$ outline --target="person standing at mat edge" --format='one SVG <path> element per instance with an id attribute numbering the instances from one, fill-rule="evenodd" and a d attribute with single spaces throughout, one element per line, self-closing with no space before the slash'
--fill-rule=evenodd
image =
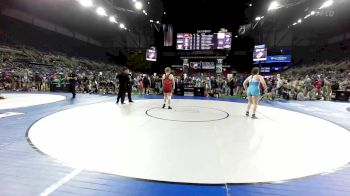
<path id="1" fill-rule="evenodd" d="M 70 86 L 68 87 L 70 87 L 70 91 L 72 94 L 72 98 L 75 98 L 76 96 L 76 88 L 77 76 L 75 72 L 71 72 L 69 75 L 69 78 L 68 76 Z"/>
<path id="2" fill-rule="evenodd" d="M 129 103 L 135 102 L 133 101 L 132 100 L 132 96 L 131 98 L 132 93 L 133 83 L 134 83 L 134 79 L 131 72 L 130 71 L 129 69 L 128 73 L 129 71 L 128 75 L 129 79 L 127 83 L 127 91 Z"/>
<path id="3" fill-rule="evenodd" d="M 252 75 L 246 78 L 243 84 L 244 88 L 246 91 L 248 99 L 248 104 L 246 114 L 246 116 L 249 116 L 249 111 L 252 105 L 253 107 L 253 111 L 252 118 L 255 119 L 257 118 L 255 114 L 256 112 L 260 97 L 261 93 L 260 92 L 260 84 L 261 82 L 264 88 L 264 92 L 267 93 L 267 88 L 266 83 L 264 79 L 260 74 L 259 76 L 259 69 L 258 67 L 254 67 L 251 72 Z"/>
<path id="4" fill-rule="evenodd" d="M 121 99 L 121 104 L 126 104 L 124 103 L 125 97 L 125 95 L 128 89 L 129 79 L 129 69 L 127 68 L 123 68 L 123 72 L 117 75 L 117 79 L 119 79 L 119 90 L 117 99 L 116 103 L 118 104 L 120 99 Z"/>
<path id="5" fill-rule="evenodd" d="M 172 109 L 171 105 L 171 101 L 172 93 L 175 88 L 175 82 L 174 77 L 171 73 L 171 71 L 170 67 L 166 67 L 165 69 L 165 73 L 162 78 L 163 88 L 164 99 L 164 103 L 162 108 L 165 108 L 166 106 L 167 101 L 168 103 L 168 109 Z"/>

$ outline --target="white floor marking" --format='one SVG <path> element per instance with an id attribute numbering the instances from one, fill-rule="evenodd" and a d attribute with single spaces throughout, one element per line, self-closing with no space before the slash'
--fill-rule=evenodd
<path id="1" fill-rule="evenodd" d="M 22 115 L 25 113 L 10 112 L 5 112 L 7 113 L 0 113 L 0 119 L 3 118 L 11 116 Z"/>
<path id="2" fill-rule="evenodd" d="M 46 189 L 41 193 L 40 192 L 40 196 L 47 196 L 49 195 L 66 183 L 76 176 L 81 172 L 84 170 L 82 169 L 76 169 L 74 170 L 66 176 Z"/>

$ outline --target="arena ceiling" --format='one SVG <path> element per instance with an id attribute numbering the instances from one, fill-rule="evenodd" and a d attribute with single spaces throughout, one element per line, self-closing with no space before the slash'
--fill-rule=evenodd
<path id="1" fill-rule="evenodd" d="M 88 8 L 81 6 L 77 0 L 7 0 L 2 0 L 1 5 L 0 6 L 24 11 L 38 17 L 58 24 L 70 29 L 92 37 L 101 41 L 105 41 L 110 39 L 120 33 L 124 32 L 118 25 L 110 23 L 106 17 L 97 16 L 95 9 Z M 109 15 L 113 14 L 116 16 L 117 20 L 123 22 L 129 30 L 136 31 L 142 31 L 142 28 L 149 28 L 149 19 L 160 20 L 163 12 L 162 3 L 158 0 L 147 0 L 143 1 L 145 10 L 147 10 L 148 15 L 143 14 L 142 11 L 137 11 L 134 7 L 132 0 L 93 0 L 95 5 L 104 7 Z"/>
<path id="2" fill-rule="evenodd" d="M 254 0 L 253 3 L 254 4 L 253 9 L 249 18 L 250 21 L 254 21 L 256 16 L 265 16 L 263 22 L 265 27 L 270 28 L 276 27 L 278 31 L 289 27 L 293 27 L 293 23 L 297 22 L 300 18 L 303 22 L 294 27 L 300 29 L 305 32 L 326 33 L 330 34 L 334 33 L 338 33 L 348 27 L 349 27 L 350 16 L 349 12 L 350 2 L 349 0 L 335 0 L 333 5 L 324 9 L 320 10 L 318 9 L 328 0 L 279 0 L 280 4 L 280 8 L 276 10 L 268 12 L 269 2 L 266 1 Z M 304 17 L 311 13 L 311 11 L 319 11 L 319 13 L 313 16 L 306 19 Z M 314 30 L 317 29 L 317 32 Z"/>
<path id="3" fill-rule="evenodd" d="M 230 2 L 226 0 L 162 0 L 166 14 L 164 18 L 165 21 L 174 25 L 174 27 L 177 31 L 181 31 L 185 32 L 208 29 L 211 30 L 218 30 L 221 28 L 226 28 L 232 31 L 236 31 L 241 24 L 245 24 L 247 21 L 245 15 L 245 11 L 249 6 L 250 0 L 235 0 Z"/>

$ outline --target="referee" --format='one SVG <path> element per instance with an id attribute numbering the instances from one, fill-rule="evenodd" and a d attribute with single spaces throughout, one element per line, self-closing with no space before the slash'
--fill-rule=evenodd
<path id="1" fill-rule="evenodd" d="M 125 95 L 128 90 L 128 84 L 130 79 L 129 76 L 129 69 L 127 68 L 123 68 L 123 72 L 117 75 L 117 79 L 119 79 L 119 90 L 117 99 L 116 104 L 118 104 L 120 99 L 121 99 L 121 104 L 126 104 L 124 103 Z"/>
<path id="2" fill-rule="evenodd" d="M 76 88 L 77 76 L 75 72 L 74 71 L 70 73 L 68 78 L 69 80 L 69 87 L 70 91 L 72 94 L 72 98 L 75 98 L 76 96 Z"/>

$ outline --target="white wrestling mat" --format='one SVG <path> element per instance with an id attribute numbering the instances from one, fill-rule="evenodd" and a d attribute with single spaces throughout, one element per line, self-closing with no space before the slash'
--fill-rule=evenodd
<path id="1" fill-rule="evenodd" d="M 29 139 L 39 150 L 57 159 L 74 167 L 135 178 L 172 182 L 208 184 L 239 183 L 251 183 L 284 181 L 317 174 L 334 171 L 350 162 L 350 132 L 343 128 L 328 121 L 300 113 L 274 108 L 259 106 L 257 115 L 259 119 L 254 119 L 244 116 L 247 104 L 218 101 L 192 100 L 173 100 L 173 110 L 161 109 L 162 100 L 142 100 L 131 104 L 119 105 L 109 102 L 84 106 L 62 111 L 44 118 L 33 125 L 29 131 Z"/>
<path id="2" fill-rule="evenodd" d="M 56 102 L 66 99 L 66 97 L 64 96 L 59 95 L 43 94 L 20 93 L 11 93 L 9 94 L 5 93 L 0 94 L 5 97 L 5 99 L 1 99 L 0 102 L 0 110 L 3 109 L 10 109 L 26 107 L 44 104 Z"/>

